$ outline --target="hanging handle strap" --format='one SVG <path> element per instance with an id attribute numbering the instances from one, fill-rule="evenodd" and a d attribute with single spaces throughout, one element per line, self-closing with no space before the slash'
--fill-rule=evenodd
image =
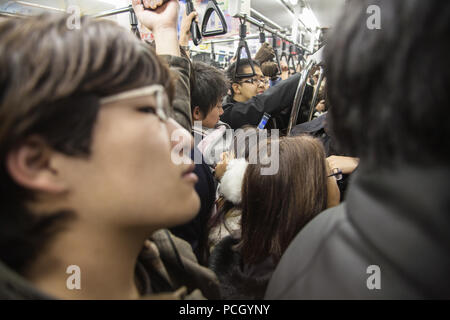
<path id="1" fill-rule="evenodd" d="M 254 77 L 256 74 L 250 51 L 247 43 L 245 39 L 246 39 L 247 29 L 247 25 L 245 24 L 245 20 L 240 19 L 240 39 L 236 55 L 237 57 L 235 69 L 235 77 L 238 78 L 243 78 Z M 252 73 L 238 73 L 239 65 L 240 65 L 242 49 L 245 49 L 247 57 L 248 57 L 250 66 L 252 70 Z"/>
<path id="2" fill-rule="evenodd" d="M 289 52 L 288 63 L 288 67 L 293 68 L 295 72 L 296 69 L 296 66 L 294 58 L 294 54 L 295 54 L 294 50 L 294 46 L 291 44 L 289 47 Z"/>
<path id="3" fill-rule="evenodd" d="M 195 46 L 197 46 L 201 43 L 202 37 L 198 24 L 194 19 L 191 24 L 191 29 L 190 27 L 193 42 Z M 186 3 L 186 14 L 188 15 L 194 11 L 194 5 L 192 1 L 193 0 L 187 0 Z"/>
<path id="4" fill-rule="evenodd" d="M 263 23 L 263 27 L 262 27 L 258 30 L 260 31 L 259 36 L 259 42 L 262 44 L 266 42 L 266 36 L 264 30 L 264 25 Z"/>
<path id="5" fill-rule="evenodd" d="M 210 0 L 208 3 L 204 16 L 202 24 L 202 33 L 203 37 L 208 37 L 222 35 L 226 34 L 228 31 L 227 23 L 226 22 L 225 17 L 222 11 L 215 0 Z M 222 25 L 222 29 L 207 31 L 207 28 L 209 20 L 211 16 L 214 12 L 215 12 L 219 19 Z"/>
<path id="6" fill-rule="evenodd" d="M 277 39 L 276 35 L 273 35 L 272 44 L 273 49 L 274 49 L 276 61 L 277 62 L 278 70 L 277 74 L 278 76 L 281 75 L 281 70 L 280 59 L 278 51 L 278 42 L 277 44 L 278 39 Z"/>

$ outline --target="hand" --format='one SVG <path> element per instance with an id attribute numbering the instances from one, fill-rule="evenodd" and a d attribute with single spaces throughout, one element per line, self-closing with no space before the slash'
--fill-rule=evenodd
<path id="1" fill-rule="evenodd" d="M 215 172 L 215 177 L 220 181 L 225 173 L 229 162 L 234 158 L 232 154 L 227 152 L 223 152 L 221 156 L 221 161 L 216 165 Z"/>
<path id="2" fill-rule="evenodd" d="M 289 77 L 289 67 L 285 61 L 284 60 L 280 62 L 281 70 L 281 79 L 284 80 L 288 79 Z"/>
<path id="3" fill-rule="evenodd" d="M 280 63 L 280 64 L 282 70 L 280 71 L 284 72 L 288 72 L 289 71 L 289 67 L 287 63 L 285 62 L 287 61 L 282 60 Z"/>
<path id="4" fill-rule="evenodd" d="M 186 10 L 181 21 L 180 34 L 180 45 L 184 46 L 188 45 L 190 34 L 190 29 L 192 22 L 194 18 L 197 23 L 199 22 L 198 18 L 198 14 L 195 10 L 188 15 L 186 15 Z"/>
<path id="5" fill-rule="evenodd" d="M 154 10 L 158 7 L 164 5 L 162 4 L 166 2 L 169 0 L 144 0 L 144 6 L 153 10 Z"/>
<path id="6" fill-rule="evenodd" d="M 157 32 L 162 32 L 168 29 L 172 29 L 176 30 L 177 26 L 177 22 L 179 7 L 179 0 L 166 0 L 163 5 L 161 0 L 133 0 L 132 3 L 133 8 L 140 22 L 146 27 L 154 33 Z M 143 8 L 154 9 L 152 10 L 146 10 Z"/>
<path id="7" fill-rule="evenodd" d="M 324 112 L 325 110 L 325 100 L 321 100 L 317 105 L 315 108 L 316 111 L 320 112 Z"/>
<path id="8" fill-rule="evenodd" d="M 330 208 L 339 205 L 340 201 L 340 192 L 339 188 L 337 184 L 337 181 L 334 176 L 332 176 L 327 178 L 327 208 Z M 327 166 L 327 171 L 330 175 L 332 170 L 330 167 L 329 163 L 327 161 L 326 168 Z"/>
<path id="9" fill-rule="evenodd" d="M 351 174 L 357 167 L 359 163 L 359 159 L 357 158 L 348 157 L 340 156 L 331 156 L 327 158 L 328 163 L 331 169 L 338 168 L 341 170 L 343 174 Z"/>

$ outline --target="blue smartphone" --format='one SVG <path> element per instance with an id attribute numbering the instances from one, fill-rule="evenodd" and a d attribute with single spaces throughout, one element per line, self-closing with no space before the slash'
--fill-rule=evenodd
<path id="1" fill-rule="evenodd" d="M 264 114 L 258 126 L 258 129 L 264 129 L 267 124 L 268 120 L 270 119 L 271 115 L 267 113 L 264 113 Z"/>

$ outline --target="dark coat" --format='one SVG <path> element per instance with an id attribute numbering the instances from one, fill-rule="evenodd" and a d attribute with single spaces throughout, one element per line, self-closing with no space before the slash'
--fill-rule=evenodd
<path id="1" fill-rule="evenodd" d="M 210 258 L 209 268 L 214 271 L 219 279 L 221 295 L 222 299 L 229 300 L 239 300 L 262 299 L 270 278 L 275 267 L 270 258 L 257 265 L 244 265 L 238 249 L 232 247 L 239 243 L 239 239 L 228 236 L 223 239 L 214 249 Z"/>
<path id="2" fill-rule="evenodd" d="M 245 102 L 237 102 L 230 97 L 227 97 L 223 104 L 224 112 L 220 120 L 228 124 L 234 129 L 238 129 L 246 125 L 258 126 L 264 114 L 267 113 L 274 117 L 280 115 L 283 110 L 287 110 L 285 117 L 289 118 L 290 113 L 293 103 L 300 78 L 299 73 L 286 80 L 280 82 L 275 86 L 270 88 L 263 93 L 252 98 Z M 311 94 L 312 88 L 308 86 L 305 93 L 305 97 L 304 102 L 309 101 L 308 98 Z"/>
<path id="3" fill-rule="evenodd" d="M 450 168 L 415 168 L 404 165 L 397 169 L 368 171 L 360 168 L 349 188 L 346 202 L 320 214 L 307 225 L 297 236 L 284 254 L 274 273 L 264 298 L 271 299 L 417 299 L 450 298 L 450 202 L 449 198 L 450 182 Z M 374 284 L 375 272 L 367 268 L 374 265 L 380 268 L 380 281 L 381 289 L 369 289 L 368 283 Z"/>
<path id="4" fill-rule="evenodd" d="M 209 166 L 204 161 L 202 158 L 202 164 L 196 164 L 194 172 L 198 177 L 198 181 L 195 186 L 195 189 L 201 201 L 201 206 L 198 214 L 194 219 L 187 223 L 170 229 L 174 235 L 181 238 L 190 243 L 197 258 L 201 264 L 206 265 L 208 257 L 207 253 L 209 252 L 207 242 L 208 244 L 208 222 L 211 217 L 212 212 L 216 196 L 216 182 Z M 198 154 L 198 158 L 202 157 L 200 151 L 195 147 L 190 155 L 193 160 L 196 152 Z"/>
<path id="5" fill-rule="evenodd" d="M 144 299 L 148 298 L 181 299 L 201 299 L 205 297 L 209 299 L 220 299 L 218 280 L 212 271 L 198 264 L 189 244 L 183 240 L 173 236 L 166 229 L 154 233 L 150 239 L 145 243 L 136 264 L 135 279 L 138 289 Z M 24 278 L 5 265 L 0 260 L 0 300 L 21 300 L 25 299 L 38 300 L 46 300 L 55 298 L 38 290 Z M 172 293 L 181 287 L 186 287 L 185 293 Z"/>
<path id="6" fill-rule="evenodd" d="M 175 92 L 174 99 L 172 103 L 173 109 L 173 118 L 184 128 L 189 132 L 191 132 L 192 124 L 190 88 L 190 64 L 187 58 L 167 55 L 160 55 L 166 61 L 169 66 L 171 73 L 177 80 L 175 84 Z"/>
<path id="7" fill-rule="evenodd" d="M 327 124 L 327 114 L 325 114 L 310 121 L 297 125 L 292 128 L 291 136 L 297 136 L 307 134 L 315 137 L 320 139 L 323 144 L 327 156 L 333 155 L 330 152 L 330 145 L 332 141 L 331 137 L 328 134 L 326 126 Z"/>

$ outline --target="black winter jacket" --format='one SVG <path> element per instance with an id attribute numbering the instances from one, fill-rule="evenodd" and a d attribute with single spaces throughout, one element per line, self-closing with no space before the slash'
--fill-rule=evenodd
<path id="1" fill-rule="evenodd" d="M 239 239 L 234 238 L 231 236 L 227 236 L 215 247 L 210 257 L 209 268 L 214 271 L 218 278 L 220 283 L 220 294 L 223 300 L 243 300 L 262 299 L 275 266 L 270 257 L 257 265 L 244 265 L 239 250 L 233 247 L 239 243 Z"/>
<path id="2" fill-rule="evenodd" d="M 214 177 L 209 166 L 205 163 L 199 150 L 195 147 L 191 152 L 191 159 L 194 160 L 195 158 L 202 159 L 202 163 L 195 165 L 194 173 L 198 176 L 198 181 L 195 186 L 195 189 L 201 201 L 201 206 L 199 211 L 195 218 L 189 222 L 180 226 L 177 226 L 170 229 L 174 235 L 188 242 L 192 247 L 197 259 L 202 266 L 207 264 L 209 250 L 207 245 L 208 241 L 208 222 L 211 217 L 216 195 L 216 185 Z"/>
<path id="3" fill-rule="evenodd" d="M 220 117 L 222 121 L 228 124 L 234 129 L 238 129 L 245 125 L 257 126 L 260 122 L 264 114 L 267 113 L 273 117 L 279 114 L 284 110 L 290 111 L 293 103 L 300 78 L 300 74 L 297 74 L 286 80 L 282 81 L 275 86 L 270 88 L 265 92 L 252 98 L 245 102 L 237 102 L 228 96 L 223 105 L 224 114 Z M 307 96 L 306 91 L 304 96 Z M 307 90 L 308 92 L 313 90 Z"/>
<path id="4" fill-rule="evenodd" d="M 269 299 L 419 299 L 450 298 L 450 168 L 416 168 L 403 166 L 398 169 L 370 172 L 360 169 L 349 188 L 346 202 L 320 214 L 307 225 L 297 236 L 284 254 L 271 279 L 265 297 Z M 371 266 L 379 266 L 378 273 Z M 378 284 L 380 289 L 373 286 Z"/>
<path id="5" fill-rule="evenodd" d="M 214 273 L 198 264 L 191 247 L 187 242 L 172 235 L 166 230 L 159 230 L 153 234 L 144 246 L 138 258 L 135 271 L 135 281 L 138 289 L 144 299 L 205 299 L 220 299 L 218 282 Z M 56 298 L 37 289 L 27 280 L 0 261 L 0 300 L 47 300 Z M 186 292 L 179 292 L 180 287 L 186 287 Z M 149 245 L 152 242 L 154 246 Z"/>

